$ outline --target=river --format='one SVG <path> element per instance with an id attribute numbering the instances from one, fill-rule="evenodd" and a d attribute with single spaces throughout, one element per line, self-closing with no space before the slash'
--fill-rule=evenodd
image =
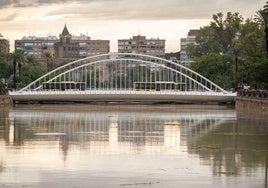
<path id="1" fill-rule="evenodd" d="M 247 115 L 237 114 L 235 110 L 225 106 L 203 105 L 140 105 L 136 104 L 122 105 L 112 103 L 108 104 L 73 104 L 51 105 L 21 105 L 11 108 L 0 108 L 0 187 L 34 187 L 51 188 L 65 187 L 69 188 L 78 187 L 92 187 L 105 188 L 118 187 L 122 188 L 151 187 L 158 188 L 162 187 L 203 188 L 215 187 L 228 188 L 236 187 L 243 188 L 267 188 L 268 138 L 268 121 L 260 118 L 251 118 Z"/>

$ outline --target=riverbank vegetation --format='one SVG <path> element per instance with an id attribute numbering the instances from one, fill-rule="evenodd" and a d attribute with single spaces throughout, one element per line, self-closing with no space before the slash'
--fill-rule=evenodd
<path id="1" fill-rule="evenodd" d="M 0 53 L 0 88 L 6 88 L 4 87 L 12 88 L 17 89 L 15 88 L 20 88 L 33 81 L 41 76 L 45 73 L 45 69 L 43 65 L 43 64 L 38 61 L 32 56 L 26 56 L 24 52 L 20 50 L 18 50 L 14 52 L 9 54 L 5 54 L 1 52 Z"/>
<path id="2" fill-rule="evenodd" d="M 225 15 L 221 13 L 214 14 L 212 20 L 208 26 L 201 27 L 200 31 L 196 38 L 196 44 L 187 45 L 187 54 L 194 59 L 194 63 L 191 64 L 191 68 L 226 89 L 241 87 L 247 85 L 256 88 L 268 88 L 268 42 L 267 33 L 268 15 L 267 4 L 263 9 L 256 12 L 255 18 L 249 18 L 245 19 L 238 13 L 233 13 L 229 12 Z"/>

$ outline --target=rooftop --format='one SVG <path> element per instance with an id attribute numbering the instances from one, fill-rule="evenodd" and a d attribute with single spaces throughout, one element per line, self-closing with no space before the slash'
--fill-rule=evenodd
<path id="1" fill-rule="evenodd" d="M 64 36 L 70 35 L 70 34 L 67 28 L 66 23 L 65 25 L 61 35 Z"/>
<path id="2" fill-rule="evenodd" d="M 200 31 L 201 30 L 196 30 L 198 29 L 194 30 L 190 30 L 188 33 L 188 36 L 197 36 Z"/>

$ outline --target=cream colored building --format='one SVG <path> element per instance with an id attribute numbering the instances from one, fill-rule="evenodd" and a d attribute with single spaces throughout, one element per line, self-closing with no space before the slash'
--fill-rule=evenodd
<path id="1" fill-rule="evenodd" d="M 196 44 L 195 40 L 196 38 L 196 37 L 200 31 L 201 30 L 190 30 L 188 33 L 186 38 L 181 38 L 180 41 L 180 64 L 185 65 L 183 66 L 188 66 L 193 62 L 193 58 L 187 56 L 187 51 L 186 53 L 187 45 L 192 44 Z"/>
<path id="2" fill-rule="evenodd" d="M 165 55 L 165 40 L 163 39 L 153 39 L 155 38 L 150 39 L 146 39 L 146 37 L 144 36 L 138 35 L 133 37 L 129 39 L 119 39 L 118 42 L 118 52 L 121 53 L 133 53 L 150 55 L 158 57 L 164 57 Z"/>
<path id="3" fill-rule="evenodd" d="M 44 59 L 43 51 L 51 51 L 52 55 L 53 54 L 55 53 L 54 46 L 55 43 L 58 42 L 58 38 L 55 36 L 40 37 L 32 36 L 24 36 L 23 38 L 19 40 L 15 40 L 15 50 L 23 50 L 27 55 L 31 55 L 40 60 Z"/>

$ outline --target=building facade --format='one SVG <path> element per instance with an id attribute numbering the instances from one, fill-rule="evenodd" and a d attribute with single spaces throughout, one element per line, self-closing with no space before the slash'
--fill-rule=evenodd
<path id="1" fill-rule="evenodd" d="M 44 58 L 43 52 L 45 51 L 49 51 L 53 54 L 55 54 L 54 45 L 55 43 L 59 41 L 57 37 L 55 36 L 42 37 L 30 36 L 25 36 L 20 40 L 15 40 L 15 50 L 23 50 L 27 55 L 31 55 L 40 60 Z"/>
<path id="2" fill-rule="evenodd" d="M 79 44 L 79 57 L 82 58 L 95 55 L 101 54 L 105 54 L 110 52 L 110 41 L 108 40 L 93 40 L 88 36 L 82 35 L 80 36 L 73 36 L 72 39 L 75 42 Z"/>
<path id="3" fill-rule="evenodd" d="M 193 58 L 187 56 L 187 51 L 186 53 L 187 46 L 190 44 L 194 44 L 195 46 L 196 42 L 195 41 L 196 37 L 200 31 L 201 30 L 190 30 L 188 33 L 186 38 L 181 38 L 180 41 L 180 63 L 185 66 L 189 66 L 193 61 Z"/>
<path id="4" fill-rule="evenodd" d="M 10 47 L 9 40 L 1 38 L 0 41 L 0 52 L 8 54 L 10 51 Z"/>
<path id="5" fill-rule="evenodd" d="M 78 59 L 79 57 L 79 43 L 72 40 L 72 35 L 70 35 L 70 34 L 66 26 L 66 24 L 62 32 L 59 36 L 59 41 L 54 44 L 55 54 L 55 58 L 60 59 Z"/>
<path id="6" fill-rule="evenodd" d="M 93 40 L 88 36 L 83 35 L 77 36 L 72 36 L 69 32 L 66 25 L 65 26 L 62 32 L 59 37 L 60 39 L 58 43 L 57 41 L 54 45 L 55 49 L 55 57 L 59 59 L 76 59 L 83 58 L 94 55 L 109 53 L 110 51 L 110 41 L 108 40 Z"/>
<path id="7" fill-rule="evenodd" d="M 55 59 L 55 61 L 75 60 L 81 58 L 99 54 L 104 54 L 110 52 L 110 40 L 93 40 L 88 36 L 83 35 L 79 36 L 72 36 L 69 32 L 67 26 L 65 25 L 63 30 L 59 37 L 54 36 L 42 37 L 30 36 L 24 37 L 20 40 L 15 40 L 15 50 L 24 50 L 27 55 L 31 55 L 40 60 L 45 61 L 44 51 L 45 52 L 49 51 Z"/>
<path id="8" fill-rule="evenodd" d="M 133 37 L 129 39 L 119 39 L 118 42 L 118 52 L 121 53 L 133 53 L 150 55 L 158 57 L 164 57 L 165 55 L 165 40 L 163 39 L 146 39 L 146 37 L 144 36 L 138 35 Z"/>

